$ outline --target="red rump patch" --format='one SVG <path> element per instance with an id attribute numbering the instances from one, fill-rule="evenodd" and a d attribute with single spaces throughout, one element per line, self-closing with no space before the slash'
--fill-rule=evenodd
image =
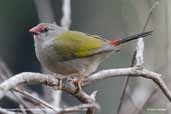
<path id="1" fill-rule="evenodd" d="M 109 41 L 109 44 L 112 45 L 119 45 L 121 40 L 122 39 L 115 39 L 117 40 L 113 40 Z"/>

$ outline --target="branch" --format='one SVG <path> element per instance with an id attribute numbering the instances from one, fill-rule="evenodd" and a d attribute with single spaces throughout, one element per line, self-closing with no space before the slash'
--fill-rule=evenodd
<path id="1" fill-rule="evenodd" d="M 133 68 L 128 68 L 112 69 L 100 71 L 92 75 L 86 79 L 83 83 L 84 86 L 91 83 L 92 82 L 108 78 L 118 77 L 122 76 L 141 77 L 151 79 L 158 85 L 165 95 L 169 100 L 171 103 L 171 93 L 169 89 L 167 87 L 164 82 L 160 77 L 161 77 L 161 75 L 151 71 L 138 67 L 131 67 Z M 2 98 L 5 93 L 18 85 L 25 83 L 38 83 L 47 85 L 53 87 L 57 86 L 58 88 L 62 80 L 55 78 L 56 77 L 52 76 L 38 73 L 24 72 L 26 73 L 22 73 L 15 75 L 7 80 L 0 84 L 0 98 Z M 66 78 L 67 79 L 63 79 L 62 82 L 61 90 L 62 90 L 72 95 L 78 99 L 80 102 L 88 104 L 95 103 L 95 93 L 92 94 L 94 95 L 89 95 L 82 90 L 79 90 L 77 86 L 70 80 Z M 97 107 L 95 106 L 88 109 L 87 114 L 94 114 L 95 111 Z"/>
<path id="2" fill-rule="evenodd" d="M 93 103 L 95 103 L 95 100 L 96 92 L 94 92 L 90 95 L 89 95 L 82 90 L 81 87 L 79 90 L 78 87 L 74 84 L 73 83 L 73 82 L 66 79 L 66 80 L 63 81 L 62 87 L 61 89 L 66 92 L 72 95 L 77 98 L 80 102 L 85 103 L 90 103 L 88 104 Z M 96 110 L 98 107 L 92 107 L 88 108 L 88 109 L 86 113 L 87 114 L 94 114 Z"/>
<path id="3" fill-rule="evenodd" d="M 93 103 L 89 104 L 83 104 L 71 107 L 65 108 L 58 112 L 60 114 L 72 112 L 78 112 L 83 111 L 87 111 L 88 108 L 96 107 L 100 107 L 97 105 L 99 104 Z"/>
<path id="4" fill-rule="evenodd" d="M 3 82 L 5 80 L 12 76 L 12 74 L 8 67 L 6 65 L 1 59 L 0 62 L 0 77 Z M 26 102 L 23 100 L 22 96 L 16 93 L 14 93 L 16 92 L 12 90 L 15 90 L 15 88 L 10 91 L 11 94 L 7 96 L 10 98 L 15 98 L 11 100 L 15 100 L 15 102 L 17 102 L 19 104 L 21 104 L 19 105 L 28 109 L 30 108 L 30 105 Z M 33 112 L 31 112 L 29 113 L 33 114 Z"/>
<path id="5" fill-rule="evenodd" d="M 117 109 L 117 114 L 119 114 L 121 108 L 124 101 L 125 93 L 126 95 L 126 90 L 128 89 L 128 85 L 130 78 L 131 77 L 127 76 L 124 81 L 123 87 L 121 93 L 120 102 Z M 136 61 L 135 62 L 136 55 L 136 51 L 134 51 L 133 56 L 131 61 L 131 65 L 129 66 L 133 67 L 134 66 Z"/>
<path id="6" fill-rule="evenodd" d="M 143 51 L 144 53 L 144 42 L 143 38 L 141 38 L 137 40 L 137 44 L 136 49 L 137 53 L 136 51 L 136 65 L 140 65 L 139 66 L 143 64 L 144 62 L 143 58 L 144 59 L 143 55 L 144 55 Z M 155 8 L 159 5 L 159 1 L 156 0 L 153 5 L 150 9 L 148 13 L 147 18 L 143 27 L 142 32 L 144 32 L 147 26 L 152 15 L 152 13 L 154 9 Z"/>
<path id="7" fill-rule="evenodd" d="M 98 81 L 96 80 L 101 80 L 105 78 L 119 77 L 122 76 L 138 77 L 141 77 L 153 80 L 160 88 L 165 95 L 169 100 L 171 103 L 171 93 L 169 89 L 167 87 L 164 81 L 160 78 L 161 76 L 161 74 L 158 74 L 154 72 L 150 71 L 146 69 L 143 69 L 139 67 L 133 67 L 131 68 L 126 68 L 114 69 L 104 70 L 94 74 L 88 78 L 89 79 L 84 82 L 88 83 L 89 81 L 91 82 Z"/>
<path id="8" fill-rule="evenodd" d="M 138 39 L 136 49 L 134 52 L 133 58 L 132 59 L 131 66 L 132 68 L 135 64 L 138 65 L 142 65 L 144 62 L 143 51 L 144 53 L 144 43 L 142 38 L 140 39 Z M 131 77 L 127 76 L 124 83 L 123 90 L 121 93 L 120 102 L 119 107 L 118 105 L 117 113 L 119 114 L 124 98 L 128 84 L 130 78 Z M 155 2 L 150 9 L 147 15 L 147 17 L 145 21 L 145 23 L 143 27 L 142 32 L 144 32 L 149 22 L 152 15 L 152 13 L 154 9 L 155 8 L 159 5 L 159 1 L 157 0 Z"/>
<path id="9" fill-rule="evenodd" d="M 61 20 L 61 25 L 63 28 L 68 29 L 70 28 L 71 20 L 71 1 L 69 0 L 63 0 L 63 4 L 62 8 L 63 16 Z"/>
<path id="10" fill-rule="evenodd" d="M 139 77 L 149 78 L 151 79 L 153 77 L 158 77 L 160 74 L 155 73 L 139 67 L 131 67 L 129 68 L 125 68 L 111 69 L 103 70 L 96 73 L 92 75 L 86 80 L 85 81 L 85 82 L 89 82 L 89 81 L 93 82 L 98 80 L 107 79 L 105 78 L 119 77 L 124 76 Z M 141 76 L 136 76 L 136 75 L 140 75 Z"/>
<path id="11" fill-rule="evenodd" d="M 0 107 L 0 114 L 18 114 L 15 112 L 9 111 L 5 109 Z M 20 114 L 20 113 L 19 112 L 19 114 Z"/>
<path id="12" fill-rule="evenodd" d="M 10 90 L 18 85 L 26 83 L 38 83 L 43 84 L 54 87 L 57 86 L 57 87 L 59 86 L 61 81 L 53 76 L 37 73 L 25 72 L 23 73 L 22 73 L 15 75 L 7 80 L 0 84 L 0 98 L 2 98 L 6 92 Z M 79 92 L 77 86 L 73 84 L 70 80 L 66 79 L 67 80 L 64 80 L 63 84 L 61 85 L 63 85 L 61 89 L 71 94 L 81 101 L 83 103 L 93 103 L 95 102 L 94 98 L 93 98 L 87 94 L 84 91 L 80 90 Z M 90 108 L 89 108 L 88 112 L 95 112 L 93 111 L 98 107 L 92 107 Z M 55 109 L 53 108 L 51 107 L 51 109 Z M 88 113 L 90 114 L 92 113 Z"/>
<path id="13" fill-rule="evenodd" d="M 171 101 L 171 93 L 164 82 L 160 77 L 161 77 L 161 75 L 151 71 L 137 67 L 133 67 L 131 68 L 125 68 L 115 69 L 103 70 L 96 73 L 92 75 L 86 80 L 83 83 L 83 85 L 86 85 L 90 83 L 91 82 L 108 78 L 124 76 L 139 77 L 141 77 L 151 79 L 157 84 L 170 101 Z M 60 82 L 60 80 L 52 76 L 38 73 L 24 72 L 26 73 L 22 73 L 15 75 L 9 79 L 0 84 L 0 98 L 2 98 L 5 93 L 4 93 L 20 84 L 27 83 L 39 83 L 44 84 L 50 86 L 59 86 Z M 62 90 L 63 90 L 74 95 L 80 99 L 80 101 L 85 102 L 89 102 L 90 99 L 88 100 L 84 98 L 89 98 L 91 97 L 82 91 L 81 92 L 77 92 L 77 87 L 71 83 L 72 82 L 67 80 L 65 81 L 64 79 Z M 76 92 L 78 93 L 75 93 Z M 82 97 L 83 96 L 85 97 Z"/>
<path id="14" fill-rule="evenodd" d="M 99 107 L 98 104 L 94 103 L 89 103 L 91 104 L 83 104 L 70 107 L 64 108 L 56 108 L 55 111 L 56 109 L 55 113 L 58 114 L 69 113 L 74 112 L 78 112 L 87 111 L 88 108 L 95 107 Z M 0 108 L 0 113 L 5 114 L 17 114 L 15 112 L 11 112 L 14 111 L 21 111 L 25 113 L 27 111 L 33 110 L 34 111 L 44 111 L 48 113 L 54 113 L 52 111 L 47 108 L 38 108 L 26 109 L 23 107 L 22 107 L 18 109 L 6 109 Z M 9 111 L 9 110 L 13 110 L 11 111 Z"/>
<path id="15" fill-rule="evenodd" d="M 42 74 L 38 73 L 25 72 L 23 73 L 22 73 L 15 75 L 7 80 L 0 84 L 0 90 L 1 88 L 0 94 L 0 98 L 2 98 L 4 94 L 4 92 L 6 92 L 11 89 L 15 87 L 20 84 L 27 83 L 42 83 L 50 86 L 54 86 L 58 84 L 59 83 L 58 80 L 54 79 L 56 78 L 51 76 L 49 79 L 49 75 Z"/>
<path id="16" fill-rule="evenodd" d="M 39 98 L 34 96 L 27 92 L 19 89 L 17 88 L 15 88 L 14 91 L 19 92 L 21 94 L 26 95 L 24 96 L 31 98 L 29 99 L 33 99 L 31 100 L 41 105 L 51 109 L 54 111 L 56 111 L 55 108 L 43 100 Z"/>

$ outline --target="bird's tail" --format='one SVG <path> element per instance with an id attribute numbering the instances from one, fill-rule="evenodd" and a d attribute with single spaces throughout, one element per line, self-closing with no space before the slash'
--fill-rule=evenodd
<path id="1" fill-rule="evenodd" d="M 123 38 L 112 40 L 110 42 L 111 45 L 119 45 L 123 43 L 130 42 L 128 41 L 135 40 L 136 39 L 145 37 L 151 35 L 153 31 L 147 31 L 149 32 L 145 32 L 138 34 L 134 35 Z"/>

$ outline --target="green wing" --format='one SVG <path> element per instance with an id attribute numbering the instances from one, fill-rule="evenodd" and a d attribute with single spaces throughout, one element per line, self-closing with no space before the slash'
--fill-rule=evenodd
<path id="1" fill-rule="evenodd" d="M 113 51 L 112 46 L 109 46 L 106 40 L 100 38 L 100 37 L 92 35 L 88 35 L 80 32 L 73 31 L 69 31 L 67 32 L 66 32 L 56 38 L 55 37 L 54 47 L 56 54 L 58 54 L 61 61 L 73 59 L 77 58 L 81 58 L 89 56 L 106 51 Z"/>

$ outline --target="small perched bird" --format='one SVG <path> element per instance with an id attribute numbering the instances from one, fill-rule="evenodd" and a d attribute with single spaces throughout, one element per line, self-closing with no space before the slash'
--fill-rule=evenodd
<path id="1" fill-rule="evenodd" d="M 29 30 L 30 32 L 34 34 L 34 38 L 36 55 L 41 64 L 45 67 L 50 71 L 57 74 L 60 74 L 66 77 L 69 76 L 74 76 L 80 79 L 90 75 L 91 73 L 95 72 L 101 62 L 106 58 L 110 56 L 110 55 L 118 50 L 117 46 L 121 44 L 138 38 L 145 37 L 149 35 L 151 35 L 152 31 L 150 31 L 123 38 L 112 40 L 107 40 L 102 38 L 98 36 L 87 34 L 82 32 L 67 30 L 55 24 L 45 23 L 41 23 L 34 27 Z"/>

